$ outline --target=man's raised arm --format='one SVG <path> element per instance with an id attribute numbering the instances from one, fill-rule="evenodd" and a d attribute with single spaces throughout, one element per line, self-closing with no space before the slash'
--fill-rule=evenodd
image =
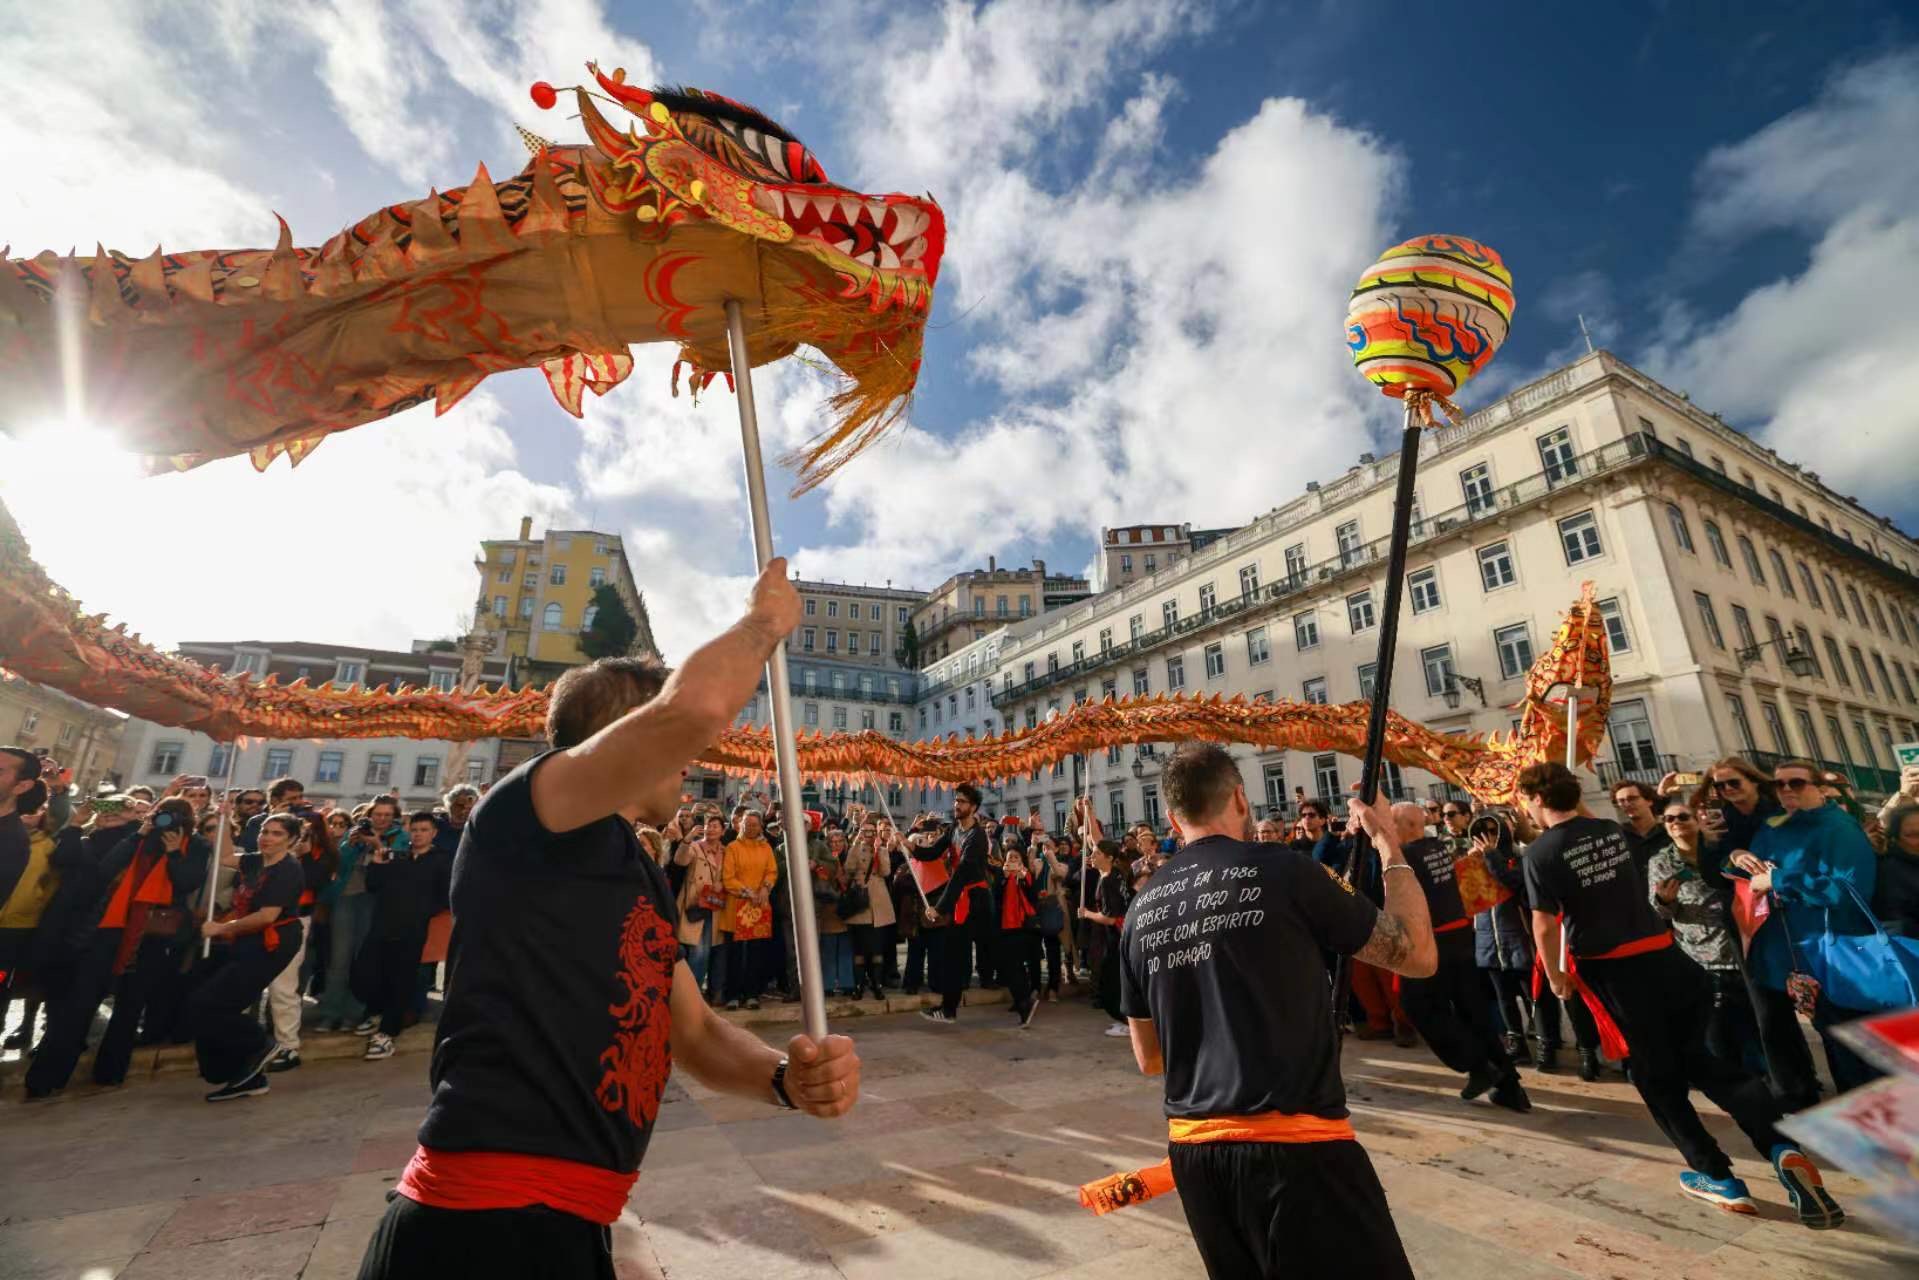
<path id="1" fill-rule="evenodd" d="M 786 560 L 778 557 L 769 563 L 754 585 L 746 614 L 733 626 L 692 653 L 670 677 L 658 695 L 579 744 L 556 753 L 532 777 L 532 800 L 540 824 L 549 831 L 566 833 L 631 805 L 665 774 L 678 771 L 720 735 L 754 693 L 767 659 L 798 622 L 801 601 L 786 574 Z"/>

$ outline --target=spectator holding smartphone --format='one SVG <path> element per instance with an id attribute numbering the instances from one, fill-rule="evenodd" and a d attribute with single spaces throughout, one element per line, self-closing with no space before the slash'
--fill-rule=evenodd
<path id="1" fill-rule="evenodd" d="M 353 993 L 379 1015 L 378 1028 L 371 1034 L 363 1057 L 370 1061 L 391 1057 L 412 1002 L 419 963 L 431 917 L 448 906 L 452 860 L 436 843 L 440 825 L 431 810 L 418 810 L 406 819 L 409 847 L 400 851 L 376 844 L 365 869 L 366 888 L 373 905 L 369 934 L 353 964 Z"/>
<path id="2" fill-rule="evenodd" d="M 1699 873 L 1701 855 L 1699 823 L 1689 803 L 1672 799 L 1660 817 L 1671 842 L 1652 854 L 1647 869 L 1651 905 L 1656 914 L 1672 924 L 1677 945 L 1706 972 L 1711 997 L 1705 1041 L 1709 1053 L 1736 1069 L 1745 1070 L 1744 1046 L 1759 1043 L 1759 1029 L 1739 962 L 1739 944 L 1731 924 L 1729 895 L 1710 888 Z"/>
<path id="3" fill-rule="evenodd" d="M 358 1034 L 369 1034 L 375 1026 L 349 988 L 353 962 L 372 931 L 374 904 L 367 896 L 366 869 L 375 854 L 383 850 L 390 852 L 410 846 L 406 830 L 399 820 L 400 808 L 397 799 L 383 795 L 370 806 L 365 817 L 353 823 L 344 843 L 339 847 L 337 873 L 318 900 L 329 907 L 329 952 L 324 994 L 315 1013 L 325 1026 L 337 1031 L 350 1024 Z"/>
<path id="4" fill-rule="evenodd" d="M 1773 781 L 1740 756 L 1729 756 L 1715 763 L 1688 801 L 1701 830 L 1701 846 L 1708 856 L 1700 861 L 1700 872 L 1710 889 L 1731 892 L 1722 874 L 1728 854 L 1737 849 L 1750 849 L 1754 838 L 1767 820 L 1784 812 L 1775 792 Z M 1679 789 L 1676 774 L 1667 774 L 1658 788 L 1662 795 L 1674 795 Z"/>

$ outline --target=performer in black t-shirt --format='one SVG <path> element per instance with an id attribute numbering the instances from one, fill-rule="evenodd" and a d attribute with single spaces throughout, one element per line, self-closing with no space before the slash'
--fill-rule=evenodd
<path id="1" fill-rule="evenodd" d="M 1484 979 L 1478 968 L 1472 918 L 1465 911 L 1456 880 L 1452 848 L 1443 840 L 1425 835 L 1426 813 L 1416 802 L 1393 804 L 1392 814 L 1405 857 L 1426 897 L 1438 954 L 1438 971 L 1430 978 L 1407 978 L 1401 983 L 1401 1008 L 1438 1058 L 1450 1068 L 1468 1076 L 1459 1096 L 1469 1101 L 1489 1091 L 1492 1103 L 1520 1113 L 1530 1112 L 1530 1102 L 1495 1027 Z"/>
<path id="2" fill-rule="evenodd" d="M 408 1280 L 429 1275 L 614 1277 L 608 1232 L 633 1190 L 674 1058 L 708 1087 L 823 1116 L 843 1114 L 858 1099 L 859 1063 L 848 1038 L 793 1036 L 784 1055 L 709 1010 L 675 941 L 676 912 L 664 871 L 636 840 L 633 822 L 662 823 L 676 809 L 687 762 L 728 726 L 753 693 L 765 662 L 799 619 L 799 601 L 780 558 L 760 574 L 745 618 L 692 654 L 670 679 L 652 659 L 612 658 L 566 672 L 551 690 L 546 732 L 552 748 L 503 777 L 476 807 L 462 834 L 452 876 L 448 992 L 431 1065 L 432 1097 L 416 1151 L 367 1249 L 361 1280 Z"/>
<path id="3" fill-rule="evenodd" d="M 1122 1001 L 1141 1071 L 1164 1075 L 1170 1151 L 1167 1165 L 1082 1188 L 1082 1200 L 1099 1211 L 1136 1202 L 1176 1183 L 1201 1258 L 1215 1278 L 1352 1275 L 1384 1280 L 1412 1275 L 1376 1175 L 1353 1133 L 1342 1087 L 1322 951 L 1350 954 L 1404 975 L 1430 976 L 1437 965 L 1426 901 L 1400 850 L 1385 804 L 1351 809 L 1373 837 L 1383 864 L 1385 907 L 1383 913 L 1305 855 L 1251 843 L 1251 813 L 1237 765 L 1222 746 L 1195 743 L 1180 747 L 1162 771 L 1161 791 L 1186 844 L 1131 902 L 1122 934 Z"/>
<path id="4" fill-rule="evenodd" d="M 205 1100 L 215 1102 L 268 1093 L 265 1065 L 279 1050 L 276 1042 L 249 1010 L 269 984 L 300 952 L 304 926 L 296 910 L 306 879 L 293 850 L 305 821 L 292 813 L 266 816 L 257 833 L 258 854 L 240 855 L 228 919 L 206 923 L 203 936 L 228 945 L 218 948 L 205 975 L 186 1002 L 202 1078 L 219 1086 Z"/>
<path id="5" fill-rule="evenodd" d="M 1693 1108 L 1689 1093 L 1696 1087 L 1731 1116 L 1759 1153 L 1770 1161 L 1805 1226 L 1831 1228 L 1845 1220 L 1809 1158 L 1774 1127 L 1782 1114 L 1767 1084 L 1707 1051 L 1710 994 L 1704 972 L 1675 948 L 1669 927 L 1652 910 L 1646 883 L 1629 841 L 1616 823 L 1581 813 L 1581 781 L 1561 763 L 1539 763 L 1522 769 L 1517 785 L 1529 814 L 1544 831 L 1528 848 L 1523 864 L 1538 952 L 1552 989 L 1563 1001 L 1572 997 L 1574 980 L 1561 963 L 1562 912 L 1566 951 L 1576 960 L 1577 978 L 1598 994 L 1630 1046 L 1630 1078 L 1661 1129 L 1691 1167 L 1679 1175 L 1683 1192 L 1733 1212 L 1757 1212 L 1746 1186 Z"/>
<path id="6" fill-rule="evenodd" d="M 978 815 L 982 795 L 974 784 L 962 783 L 953 790 L 953 824 L 908 837 L 908 854 L 920 862 L 947 860 L 952 869 L 937 898 L 924 910 L 928 926 L 946 925 L 934 981 L 943 1001 L 940 1009 L 921 1011 L 926 1020 L 943 1025 L 956 1022 L 976 951 L 990 967 L 998 929 L 988 868 L 990 838 Z"/>

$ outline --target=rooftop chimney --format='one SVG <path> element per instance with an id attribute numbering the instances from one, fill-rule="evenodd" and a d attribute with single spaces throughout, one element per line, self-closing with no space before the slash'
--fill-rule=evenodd
<path id="1" fill-rule="evenodd" d="M 531 539 L 532 523 L 532 517 L 528 516 L 523 516 L 520 524 L 519 541 L 527 541 Z"/>
<path id="2" fill-rule="evenodd" d="M 1375 463 L 1376 457 L 1374 453 L 1370 451 L 1366 451 L 1359 454 L 1359 461 L 1361 465 L 1369 465 Z"/>
<path id="3" fill-rule="evenodd" d="M 989 554 L 988 563 L 988 571 L 990 572 L 995 571 L 997 567 L 996 562 L 996 557 Z"/>
<path id="4" fill-rule="evenodd" d="M 1035 575 L 1041 578 L 1045 577 L 1045 564 L 1044 560 L 1036 557 L 1033 562 Z"/>

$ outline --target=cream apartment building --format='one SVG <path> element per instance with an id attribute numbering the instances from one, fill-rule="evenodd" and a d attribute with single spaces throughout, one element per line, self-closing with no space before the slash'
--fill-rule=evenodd
<path id="1" fill-rule="evenodd" d="M 1602 350 L 1527 386 L 1424 439 L 1391 702 L 1399 712 L 1448 732 L 1512 730 L 1525 672 L 1587 580 L 1594 581 L 1613 647 L 1614 703 L 1594 785 L 1705 764 L 1728 752 L 1810 755 L 1852 775 L 1862 793 L 1885 793 L 1896 777 L 1892 744 L 1919 738 L 1919 546 L 1899 529 Z M 1006 726 L 1034 725 L 1052 709 L 1107 695 L 1180 693 L 1343 702 L 1370 697 L 1397 458 L 1367 459 L 1158 573 L 1035 619 L 1000 646 L 992 702 Z M 1329 753 L 1243 751 L 1247 790 L 1257 803 L 1288 811 L 1295 786 L 1309 795 L 1342 796 L 1359 775 L 1358 760 Z M 1155 759 L 1128 747 L 1087 760 L 1095 802 L 1110 821 L 1163 820 Z M 1005 807 L 1061 815 L 1072 797 L 1069 763 L 1005 784 Z M 1403 793 L 1438 794 L 1444 786 L 1424 772 L 1389 770 L 1388 785 Z M 1795 677 L 1787 653 L 1810 673 Z"/>

